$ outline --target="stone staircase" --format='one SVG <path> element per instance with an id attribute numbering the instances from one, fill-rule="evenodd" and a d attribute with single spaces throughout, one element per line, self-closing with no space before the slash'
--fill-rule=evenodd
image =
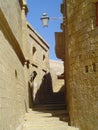
<path id="1" fill-rule="evenodd" d="M 44 112 L 47 113 L 51 113 L 53 117 L 59 117 L 60 120 L 64 121 L 69 122 L 69 115 L 67 110 L 64 109 L 66 109 L 66 105 L 64 104 L 47 104 L 41 105 L 42 104 L 38 105 L 37 104 L 34 108 L 33 106 L 33 110 L 38 111 Z"/>
<path id="2" fill-rule="evenodd" d="M 58 117 L 54 117 L 52 114 L 52 113 L 49 112 L 33 111 L 30 109 L 28 113 L 26 113 L 24 118 L 24 122 L 22 126 L 22 130 L 79 130 L 79 129 L 74 127 L 68 126 L 68 123 L 63 121 L 60 121 Z"/>
<path id="3" fill-rule="evenodd" d="M 64 94 L 62 96 L 62 93 L 51 93 L 50 95 L 48 92 L 44 98 L 41 97 L 40 91 L 38 97 L 37 95 L 37 100 L 35 101 L 40 101 L 38 104 L 38 102 L 33 105 L 33 110 L 29 109 L 28 112 L 27 114 L 26 112 L 24 119 L 21 129 L 16 129 L 19 130 L 79 130 L 78 128 L 72 127 L 68 125 L 69 119 L 69 115 L 66 109 L 65 99 Z M 50 90 L 48 89 L 49 92 L 51 92 L 51 88 Z M 47 88 L 46 86 L 45 88 Z"/>

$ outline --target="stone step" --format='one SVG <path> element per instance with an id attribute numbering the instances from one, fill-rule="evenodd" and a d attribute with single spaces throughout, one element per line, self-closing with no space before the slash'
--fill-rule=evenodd
<path id="1" fill-rule="evenodd" d="M 28 117 L 28 118 L 23 119 L 26 121 L 30 121 L 31 119 L 32 122 L 36 122 L 34 121 L 39 122 L 48 122 L 46 121 L 50 122 L 48 121 L 56 122 L 54 121 L 59 121 L 59 118 L 56 117 L 46 118 L 39 117 L 35 118 L 37 117 L 33 118 L 33 119 Z"/>
<path id="2" fill-rule="evenodd" d="M 47 121 L 48 122 L 26 122 L 23 126 L 24 129 L 23 130 L 27 129 L 25 130 L 27 130 L 31 128 L 41 128 L 39 129 L 44 128 L 48 128 L 46 129 L 51 128 L 58 129 L 59 128 L 59 130 L 62 130 L 60 128 L 65 128 L 69 130 L 77 130 L 79 129 L 69 126 L 65 123 L 56 122 L 55 120 L 55 122 L 51 122 Z"/>
<path id="3" fill-rule="evenodd" d="M 59 130 L 80 130 L 75 128 L 62 127 L 50 127 L 48 128 L 44 126 L 45 127 L 32 127 L 24 129 L 25 130 L 56 130 L 54 129 Z"/>
<path id="4" fill-rule="evenodd" d="M 48 127 L 44 125 L 45 126 L 36 127 L 38 126 L 34 127 L 36 126 L 31 127 L 27 127 L 22 130 L 79 130 L 74 128 L 69 128 L 65 126 L 60 127 L 62 126 L 55 126 L 57 125 L 53 126 L 48 126 Z"/>
<path id="5" fill-rule="evenodd" d="M 37 116 L 47 116 L 48 117 L 53 115 L 50 113 L 38 112 L 32 112 L 31 111 L 30 116 L 36 115 Z M 26 113 L 25 116 L 29 116 L 29 113 Z"/>
<path id="6" fill-rule="evenodd" d="M 24 127 L 29 127 L 27 126 L 32 127 L 43 127 L 44 126 L 48 128 L 49 127 L 64 127 L 69 126 L 65 123 L 64 125 L 64 123 L 60 123 L 55 121 L 56 122 L 52 122 L 46 121 L 48 122 L 29 122 L 25 123 Z"/>
<path id="7" fill-rule="evenodd" d="M 51 125 L 48 124 L 47 126 L 46 124 L 37 125 L 35 124 L 35 125 L 30 125 L 30 124 L 26 125 L 23 126 L 23 130 L 55 130 L 56 129 L 56 130 L 79 130 L 78 128 L 72 127 L 71 126 L 66 126 L 67 125 L 51 124 Z M 48 122 L 47 122 L 48 123 Z"/>
<path id="8" fill-rule="evenodd" d="M 25 116 L 24 120 L 30 122 L 30 123 L 33 122 L 34 123 L 39 122 L 37 123 L 42 122 L 47 122 L 48 120 L 48 123 L 52 123 L 50 122 L 62 124 L 64 123 L 65 124 L 65 122 L 60 121 L 58 117 L 53 117 L 51 113 L 35 112 L 30 112 L 32 113 L 26 113 Z M 66 123 L 67 126 L 69 124 L 67 123 Z"/>
<path id="9" fill-rule="evenodd" d="M 45 104 L 41 105 L 35 105 L 34 110 L 61 110 L 59 109 L 63 110 L 64 109 L 65 111 L 66 105 L 64 104 Z"/>
<path id="10" fill-rule="evenodd" d="M 62 100 L 57 97 L 56 99 L 56 96 L 54 100 L 54 97 L 51 97 L 51 99 L 46 99 L 48 100 L 44 103 L 47 104 L 58 104 L 65 103 L 64 98 L 63 96 Z"/>

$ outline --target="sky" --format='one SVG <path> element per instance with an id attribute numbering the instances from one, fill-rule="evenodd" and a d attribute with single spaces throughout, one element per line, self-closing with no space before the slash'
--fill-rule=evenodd
<path id="1" fill-rule="evenodd" d="M 60 25 L 62 22 L 62 20 L 58 18 L 61 17 L 62 17 L 62 15 L 60 11 L 60 6 L 62 2 L 62 0 L 27 0 L 27 4 L 29 11 L 27 15 L 27 20 L 31 25 L 43 39 L 47 42 L 50 47 L 50 59 L 56 60 L 60 60 L 58 59 L 57 58 L 55 52 L 55 32 L 59 32 L 63 30 L 60 29 Z M 44 12 L 47 13 L 47 14 L 50 18 L 55 17 L 59 19 L 55 20 L 49 20 L 49 24 L 48 27 L 44 27 L 43 28 L 42 23 L 40 19 L 42 16 L 42 15 Z"/>

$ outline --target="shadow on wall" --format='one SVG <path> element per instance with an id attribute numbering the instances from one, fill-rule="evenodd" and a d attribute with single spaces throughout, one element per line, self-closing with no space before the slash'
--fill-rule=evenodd
<path id="1" fill-rule="evenodd" d="M 28 94 L 29 104 L 29 108 L 33 108 L 33 99 L 32 92 L 33 94 L 33 89 L 30 85 L 30 82 L 28 82 Z"/>
<path id="2" fill-rule="evenodd" d="M 30 76 L 30 80 L 28 82 L 28 94 L 29 98 L 28 96 L 29 102 L 29 107 L 32 108 L 33 108 L 34 102 L 33 96 L 34 90 L 34 79 L 36 78 L 37 74 L 36 70 L 35 72 L 34 70 Z"/>
<path id="3" fill-rule="evenodd" d="M 59 92 L 55 93 L 53 92 L 53 88 L 51 74 L 50 73 L 46 73 L 43 77 L 43 79 L 38 91 L 37 92 L 35 98 L 35 104 L 34 102 L 35 106 L 37 104 L 42 104 L 40 105 L 45 104 L 56 104 L 65 103 L 65 86 L 63 85 Z"/>

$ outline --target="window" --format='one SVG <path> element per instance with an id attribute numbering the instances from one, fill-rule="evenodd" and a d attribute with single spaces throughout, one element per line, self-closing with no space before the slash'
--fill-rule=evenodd
<path id="1" fill-rule="evenodd" d="M 35 54 L 36 50 L 35 46 L 34 48 L 33 46 L 32 52 L 33 56 Z"/>
<path id="2" fill-rule="evenodd" d="M 35 47 L 33 47 L 32 50 L 32 59 L 35 63 L 36 62 L 36 58 L 37 52 L 36 54 L 37 51 Z"/>
<path id="3" fill-rule="evenodd" d="M 94 62 L 92 65 L 93 67 L 93 71 L 96 72 L 96 66 Z"/>
<path id="4" fill-rule="evenodd" d="M 17 70 L 15 68 L 15 78 L 19 77 L 17 75 Z"/>
<path id="5" fill-rule="evenodd" d="M 43 55 L 43 62 L 45 59 L 45 55 Z"/>
<path id="6" fill-rule="evenodd" d="M 88 66 L 85 66 L 85 72 L 88 73 Z"/>

